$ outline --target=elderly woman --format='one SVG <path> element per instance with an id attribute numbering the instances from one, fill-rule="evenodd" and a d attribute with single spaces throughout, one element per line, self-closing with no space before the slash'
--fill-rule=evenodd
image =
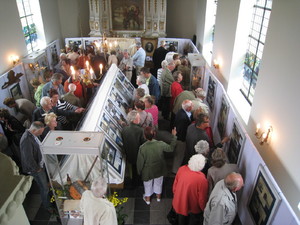
<path id="1" fill-rule="evenodd" d="M 151 113 L 151 114 L 153 118 L 153 125 L 157 131 L 158 127 L 158 116 L 159 112 L 158 111 L 158 107 L 154 104 L 155 102 L 154 96 L 145 96 L 143 102 L 144 100 L 145 106 L 145 112 L 150 113 Z"/>
<path id="2" fill-rule="evenodd" d="M 210 167 L 211 166 L 210 161 L 210 156 L 211 158 L 210 151 L 210 147 L 208 142 L 204 140 L 201 140 L 198 142 L 197 143 L 194 148 L 195 148 L 195 152 L 202 155 L 207 159 L 204 167 L 202 170 L 202 172 L 206 175 L 208 170 Z"/>
<path id="3" fill-rule="evenodd" d="M 212 154 L 211 158 L 211 162 L 212 166 L 208 169 L 207 176 L 209 187 L 209 196 L 212 191 L 214 187 L 217 182 L 223 179 L 229 174 L 232 172 L 237 172 L 238 174 L 239 170 L 236 164 L 229 164 L 226 162 L 227 160 L 225 152 L 220 148 L 217 148 Z"/>
<path id="4" fill-rule="evenodd" d="M 145 90 L 145 95 L 149 95 L 149 89 L 146 83 L 146 78 L 144 76 L 140 75 L 137 77 L 136 83 L 138 86 L 138 88 L 141 88 Z"/>
<path id="5" fill-rule="evenodd" d="M 167 171 L 166 163 L 164 157 L 164 152 L 172 152 L 176 144 L 177 137 L 176 136 L 176 129 L 171 130 L 173 136 L 170 145 L 162 141 L 158 141 L 154 139 L 155 132 L 153 128 L 147 126 L 144 130 L 144 134 L 147 141 L 143 145 L 142 144 L 138 153 L 137 164 L 137 168 L 138 174 L 140 174 L 142 178 L 144 185 L 145 193 L 143 198 L 147 205 L 150 205 L 150 199 L 154 192 L 157 198 L 157 201 L 160 202 L 162 190 L 163 176 L 166 175 Z"/>
<path id="6" fill-rule="evenodd" d="M 107 183 L 105 179 L 100 177 L 92 182 L 91 190 L 86 190 L 82 195 L 80 206 L 84 216 L 84 225 L 98 225 L 103 224 L 116 225 L 118 224 L 117 219 L 116 212 L 113 204 L 105 198 L 107 187 Z"/>
<path id="7" fill-rule="evenodd" d="M 54 130 L 56 129 L 57 125 L 57 115 L 55 113 L 51 112 L 47 114 L 46 113 L 44 120 L 44 122 L 46 126 L 44 129 L 44 130 L 41 136 L 40 136 L 42 140 L 45 138 L 49 131 Z"/>
<path id="8" fill-rule="evenodd" d="M 135 107 L 135 110 L 139 113 L 140 117 L 140 126 L 144 128 L 149 126 L 152 127 L 153 127 L 153 119 L 152 114 L 145 111 L 145 103 L 141 100 L 139 100 L 134 103 Z"/>
<path id="9" fill-rule="evenodd" d="M 174 196 L 173 198 L 172 205 L 175 211 L 178 215 L 178 225 L 193 224 L 202 224 L 202 213 L 204 210 L 207 200 L 208 184 L 207 180 L 205 176 L 201 171 L 204 167 L 206 160 L 204 156 L 200 154 L 196 154 L 191 157 L 187 165 L 180 167 L 176 175 L 173 185 L 173 192 Z"/>

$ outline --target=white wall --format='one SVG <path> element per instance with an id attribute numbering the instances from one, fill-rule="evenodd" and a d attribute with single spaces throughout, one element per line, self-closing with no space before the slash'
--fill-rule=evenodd
<path id="1" fill-rule="evenodd" d="M 254 100 L 251 112 L 250 117 L 254 123 L 268 121 L 273 125 L 274 131 L 274 135 L 271 144 L 262 148 L 258 146 L 259 151 L 267 164 L 292 207 L 300 218 L 300 213 L 297 206 L 300 201 L 300 184 L 299 161 L 300 157 L 299 144 L 300 110 L 299 99 L 300 95 L 299 90 L 300 78 L 297 66 L 299 62 L 299 56 L 300 48 L 299 41 L 300 29 L 299 25 L 300 15 L 300 2 L 297 0 L 290 0 L 286 1 L 274 0 L 273 5 L 266 42 Z M 251 125 L 252 131 L 255 124 Z"/>
<path id="2" fill-rule="evenodd" d="M 12 63 L 9 60 L 9 56 L 12 54 L 20 56 L 23 56 L 27 54 L 27 52 L 24 38 L 23 37 L 22 29 L 18 11 L 16 1 L 8 0 L 1 0 L 0 15 L 0 26 L 1 30 L 0 35 L 0 74 L 7 71 L 8 69 L 12 67 Z"/>
<path id="3" fill-rule="evenodd" d="M 89 22 L 89 7 L 88 2 L 90 1 L 84 0 L 58 0 L 59 13 L 60 17 L 61 31 L 63 39 L 69 37 L 87 37 L 90 35 L 88 35 L 90 31 Z"/>
<path id="4" fill-rule="evenodd" d="M 244 126 L 247 132 L 275 179 L 296 214 L 300 219 L 300 213 L 297 207 L 300 201 L 300 181 L 299 166 L 300 152 L 298 148 L 300 120 L 299 92 L 300 77 L 297 68 L 299 57 L 300 48 L 299 41 L 300 29 L 299 25 L 300 15 L 300 2 L 297 0 L 282 1 L 278 0 L 273 0 L 273 6 L 269 26 L 265 47 L 254 99 L 248 123 L 244 122 Z M 214 70 L 226 89 L 229 81 L 230 84 L 234 44 L 236 37 L 236 31 L 240 0 L 219 0 L 216 21 L 216 28 L 213 55 L 213 57 L 221 60 L 221 66 L 219 71 Z M 273 135 L 270 143 L 261 146 L 254 135 L 257 122 L 263 125 L 268 122 L 273 126 Z"/>
<path id="5" fill-rule="evenodd" d="M 185 38 L 192 39 L 196 31 L 197 18 L 196 13 L 197 15 L 197 0 L 190 0 L 186 1 L 180 0 L 168 0 L 167 3 L 167 18 L 166 29 L 167 37 L 176 38 Z"/>
<path id="6" fill-rule="evenodd" d="M 196 34 L 197 38 L 196 43 L 196 47 L 200 50 L 198 51 L 202 52 L 203 44 L 205 21 L 205 14 L 206 4 L 206 0 L 198 0 L 196 6 Z"/>
<path id="7" fill-rule="evenodd" d="M 60 17 L 58 9 L 58 5 L 57 0 L 52 1 L 46 0 L 40 0 L 40 3 L 42 18 L 44 26 L 45 36 L 46 40 L 46 44 L 48 44 L 57 39 L 62 39 L 60 22 Z"/>

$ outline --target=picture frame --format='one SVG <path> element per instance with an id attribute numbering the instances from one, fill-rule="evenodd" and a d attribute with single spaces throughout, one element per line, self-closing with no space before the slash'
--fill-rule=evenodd
<path id="1" fill-rule="evenodd" d="M 226 152 L 227 153 L 227 157 L 229 162 L 234 164 L 238 164 L 240 160 L 241 152 L 242 149 L 244 145 L 245 139 L 245 134 L 243 133 L 241 128 L 236 118 L 233 123 L 233 125 L 230 137 L 230 141 L 229 146 Z"/>
<path id="2" fill-rule="evenodd" d="M 158 43 L 158 39 L 156 38 L 141 38 L 142 46 L 146 53 L 146 56 L 149 56 L 147 61 L 154 61 L 152 60 L 153 54 L 154 52 L 157 47 Z"/>
<path id="3" fill-rule="evenodd" d="M 206 100 L 210 109 L 211 112 L 213 112 L 214 108 L 215 99 L 217 88 L 217 82 L 211 77 L 213 76 L 209 76 L 208 85 Z"/>
<path id="4" fill-rule="evenodd" d="M 223 93 L 222 97 L 220 111 L 219 110 L 217 125 L 220 137 L 223 138 L 225 135 L 226 128 L 226 124 L 228 119 L 229 109 L 230 107 L 225 95 Z"/>
<path id="5" fill-rule="evenodd" d="M 111 9 L 111 25 L 112 31 L 141 31 L 145 30 L 145 13 L 144 11 L 145 7 L 145 1 L 143 0 L 125 0 L 121 1 L 117 0 L 112 0 L 110 1 Z"/>
<path id="6" fill-rule="evenodd" d="M 268 225 L 272 224 L 272 220 L 274 215 L 275 214 L 280 202 L 281 202 L 281 198 L 279 194 L 276 190 L 267 173 L 264 167 L 260 163 L 256 177 L 255 183 L 247 205 L 250 214 L 254 224 L 259 225 Z"/>
<path id="7" fill-rule="evenodd" d="M 10 91 L 11 97 L 15 99 L 15 100 L 23 98 L 23 96 L 20 85 L 18 82 L 16 85 L 14 85 L 11 89 L 10 87 Z"/>

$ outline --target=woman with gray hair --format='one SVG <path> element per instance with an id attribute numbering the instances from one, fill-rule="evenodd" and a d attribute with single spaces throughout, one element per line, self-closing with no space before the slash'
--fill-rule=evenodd
<path id="1" fill-rule="evenodd" d="M 202 168 L 202 172 L 206 175 L 208 170 L 211 166 L 210 161 L 210 147 L 208 142 L 204 140 L 199 140 L 201 141 L 198 141 L 194 148 L 196 153 L 202 155 L 206 158 L 206 162 L 203 169 Z"/>
<path id="2" fill-rule="evenodd" d="M 239 170 L 236 164 L 228 164 L 227 162 L 227 158 L 225 153 L 222 148 L 218 148 L 212 153 L 211 160 L 212 167 L 209 168 L 207 173 L 207 177 L 209 185 L 209 196 L 217 182 L 223 179 L 229 174 L 232 172 L 239 172 Z"/>
<path id="3" fill-rule="evenodd" d="M 105 196 L 107 188 L 107 183 L 104 177 L 100 177 L 92 182 L 91 190 L 86 190 L 82 195 L 80 206 L 84 216 L 84 225 L 96 225 L 105 224 L 116 225 L 118 224 L 117 219 L 115 208 L 114 206 Z"/>
<path id="4" fill-rule="evenodd" d="M 141 88 L 145 90 L 145 95 L 149 95 L 149 89 L 146 83 L 146 78 L 144 76 L 140 75 L 138 76 L 137 77 L 136 83 L 138 86 L 138 88 Z"/>
<path id="5" fill-rule="evenodd" d="M 204 156 L 200 154 L 196 154 L 191 157 L 187 165 L 181 166 L 178 171 L 175 178 L 173 186 L 173 193 L 174 195 L 172 205 L 175 211 L 178 215 L 178 225 L 191 224 L 202 224 L 202 213 L 204 210 L 207 200 L 208 184 L 207 180 L 205 176 L 201 171 L 204 167 L 206 160 Z"/>

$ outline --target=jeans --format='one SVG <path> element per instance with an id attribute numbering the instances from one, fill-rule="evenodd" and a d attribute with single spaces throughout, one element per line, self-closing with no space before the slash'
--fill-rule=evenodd
<path id="1" fill-rule="evenodd" d="M 48 184 L 46 174 L 44 169 L 39 172 L 33 172 L 29 175 L 33 176 L 34 179 L 38 185 L 39 189 L 40 189 L 40 193 L 43 206 L 47 209 L 50 207 L 50 199 L 48 194 L 49 192 Z"/>

